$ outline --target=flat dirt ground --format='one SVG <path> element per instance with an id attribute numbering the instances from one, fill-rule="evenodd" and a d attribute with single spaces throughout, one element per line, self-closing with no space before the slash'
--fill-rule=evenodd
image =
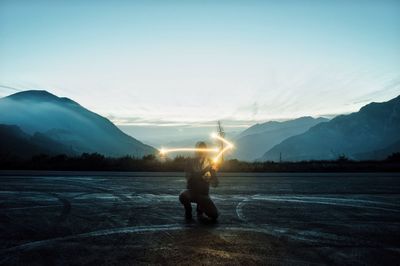
<path id="1" fill-rule="evenodd" d="M 361 173 L 319 174 L 296 173 L 240 174 L 226 174 L 220 176 L 220 186 L 210 191 L 220 212 L 219 222 L 215 224 L 198 221 L 186 222 L 183 217 L 183 209 L 178 200 L 179 193 L 185 186 L 185 181 L 182 173 L 141 173 L 73 172 L 0 172 L 0 264 L 5 265 L 176 265 L 389 265 L 400 265 L 400 174 Z"/>

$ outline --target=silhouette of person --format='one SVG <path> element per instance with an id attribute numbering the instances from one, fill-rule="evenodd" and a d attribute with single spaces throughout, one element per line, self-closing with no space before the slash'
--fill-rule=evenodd
<path id="1" fill-rule="evenodd" d="M 207 156 L 207 152 L 203 151 L 196 151 L 194 158 L 188 160 L 185 171 L 186 173 L 187 189 L 181 192 L 179 199 L 185 209 L 185 216 L 187 220 L 192 220 L 192 208 L 191 204 L 192 202 L 197 204 L 197 212 L 198 218 L 203 218 L 203 213 L 207 215 L 211 220 L 215 221 L 218 217 L 218 211 L 215 205 L 209 195 L 209 188 L 210 184 L 215 188 L 218 184 L 218 180 L 216 175 L 216 171 L 213 167 L 211 159 Z M 207 148 L 206 142 L 197 142 L 195 148 Z"/>

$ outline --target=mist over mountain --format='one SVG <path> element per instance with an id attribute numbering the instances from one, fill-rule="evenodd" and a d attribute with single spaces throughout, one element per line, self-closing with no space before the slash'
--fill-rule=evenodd
<path id="1" fill-rule="evenodd" d="M 154 153 L 155 149 L 150 146 L 146 145 L 124 133 L 111 122 L 107 119 L 97 114 L 86 109 L 72 100 L 67 98 L 58 97 L 46 91 L 32 90 L 14 94 L 0 99 L 0 124 L 15 125 L 29 135 L 34 135 L 39 133 L 50 139 L 67 147 L 74 153 L 91 152 L 97 152 L 109 156 L 119 156 L 128 155 L 141 156 Z M 1 138 L 1 142 L 7 141 Z"/>
<path id="2" fill-rule="evenodd" d="M 400 151 L 399 147 L 400 135 L 400 96 L 389 101 L 381 103 L 371 103 L 363 107 L 357 112 L 347 115 L 342 115 L 335 118 L 328 122 L 319 124 L 311 128 L 306 132 L 302 134 L 288 138 L 265 153 L 261 160 L 271 160 L 278 161 L 281 153 L 283 159 L 288 161 L 336 159 L 339 155 L 344 155 L 352 159 L 381 159 L 396 151 Z"/>
<path id="3" fill-rule="evenodd" d="M 260 158 L 264 153 L 275 145 L 287 138 L 298 134 L 303 133 L 313 126 L 319 123 L 329 121 L 325 118 L 302 117 L 297 119 L 282 122 L 272 121 L 252 126 L 240 133 L 235 142 L 235 152 L 229 157 L 233 158 L 250 161 Z"/>

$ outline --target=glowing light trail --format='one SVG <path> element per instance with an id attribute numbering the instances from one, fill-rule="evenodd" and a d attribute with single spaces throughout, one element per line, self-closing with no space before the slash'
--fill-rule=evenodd
<path id="1" fill-rule="evenodd" d="M 225 144 L 224 148 L 220 149 L 221 148 L 161 148 L 159 151 L 161 156 L 163 156 L 167 154 L 167 153 L 176 152 L 206 152 L 217 153 L 217 154 L 213 159 L 214 163 L 217 163 L 220 159 L 223 154 L 229 150 L 233 149 L 234 145 L 230 142 L 224 138 L 215 133 L 212 133 L 211 136 L 212 138 L 217 139 Z"/>
<path id="2" fill-rule="evenodd" d="M 222 149 L 220 151 L 213 160 L 215 164 L 216 163 L 217 163 L 223 154 L 227 151 L 231 149 L 233 149 L 234 145 L 230 142 L 228 141 L 224 138 L 218 135 L 219 134 L 212 133 L 211 137 L 214 138 L 215 138 L 221 141 L 225 144 L 225 147 Z"/>
<path id="3" fill-rule="evenodd" d="M 159 151 L 161 155 L 164 155 L 168 153 L 175 152 L 194 152 L 198 151 L 203 152 L 209 152 L 218 153 L 219 151 L 219 149 L 217 148 L 167 148 L 161 148 Z"/>

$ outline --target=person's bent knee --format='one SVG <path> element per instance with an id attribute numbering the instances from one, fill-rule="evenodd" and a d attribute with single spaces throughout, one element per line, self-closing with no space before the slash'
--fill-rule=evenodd
<path id="1" fill-rule="evenodd" d="M 189 196 L 187 195 L 186 191 L 183 191 L 179 196 L 179 200 L 182 204 L 186 204 L 190 202 Z"/>

